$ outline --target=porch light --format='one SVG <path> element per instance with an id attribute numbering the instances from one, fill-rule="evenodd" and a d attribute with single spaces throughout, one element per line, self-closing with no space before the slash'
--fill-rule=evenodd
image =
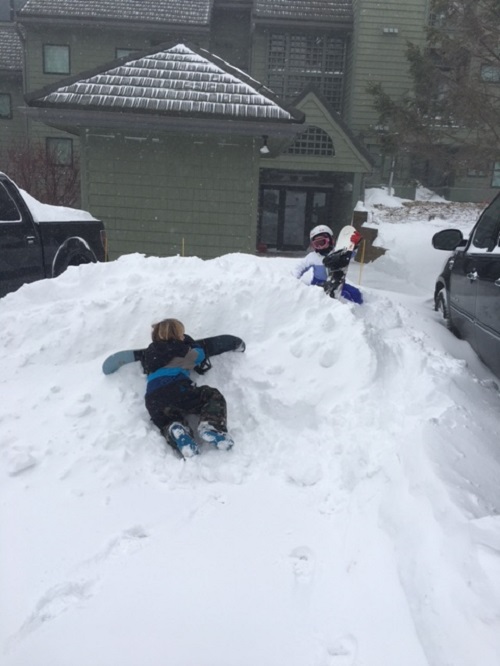
<path id="1" fill-rule="evenodd" d="M 268 139 L 268 135 L 263 135 L 262 138 L 262 145 L 260 149 L 260 154 L 263 155 L 267 155 L 271 152 L 270 151 L 267 144 Z"/>

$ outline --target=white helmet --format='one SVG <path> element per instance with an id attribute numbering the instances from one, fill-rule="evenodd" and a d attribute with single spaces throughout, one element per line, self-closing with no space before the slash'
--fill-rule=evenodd
<path id="1" fill-rule="evenodd" d="M 317 225 L 317 226 L 313 228 L 310 232 L 310 240 L 311 240 L 316 236 L 322 234 L 327 234 L 333 238 L 333 232 L 330 227 L 329 227 L 325 225 Z"/>

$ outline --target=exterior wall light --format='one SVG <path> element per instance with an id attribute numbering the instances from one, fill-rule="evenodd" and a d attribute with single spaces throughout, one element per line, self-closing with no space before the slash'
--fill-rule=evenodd
<path id="1" fill-rule="evenodd" d="M 267 155 L 271 152 L 270 151 L 267 144 L 268 139 L 268 135 L 263 135 L 262 138 L 262 145 L 260 149 L 260 154 L 263 155 Z"/>

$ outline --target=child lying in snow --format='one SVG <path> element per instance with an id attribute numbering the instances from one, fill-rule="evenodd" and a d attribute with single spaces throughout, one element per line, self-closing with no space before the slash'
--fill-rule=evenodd
<path id="1" fill-rule="evenodd" d="M 152 420 L 161 431 L 171 445 L 178 449 L 184 457 L 190 457 L 200 452 L 198 446 L 186 421 L 188 414 L 199 414 L 200 420 L 198 432 L 202 440 L 209 442 L 220 449 L 227 450 L 232 447 L 233 441 L 227 433 L 227 411 L 225 398 L 217 389 L 207 386 L 197 386 L 190 378 L 190 371 L 205 361 L 205 353 L 185 331 L 184 325 L 176 319 L 166 319 L 152 326 L 152 342 L 145 351 L 143 363 L 147 376 L 145 403 Z"/>

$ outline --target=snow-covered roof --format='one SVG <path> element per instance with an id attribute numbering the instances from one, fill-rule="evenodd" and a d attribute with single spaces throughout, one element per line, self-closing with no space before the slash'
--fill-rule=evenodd
<path id="1" fill-rule="evenodd" d="M 20 17 L 44 17 L 88 19 L 119 21 L 153 22 L 194 25 L 205 25 L 209 23 L 212 0 L 29 0 L 19 13 Z"/>
<path id="2" fill-rule="evenodd" d="M 331 22 L 335 21 L 352 20 L 353 15 L 352 4 L 352 0 L 254 0 L 254 15 L 259 18 L 280 19 L 302 19 L 327 21 Z"/>
<path id="3" fill-rule="evenodd" d="M 303 114 L 295 109 L 286 109 L 271 91 L 254 79 L 204 50 L 182 44 L 135 59 L 123 60 L 113 67 L 52 90 L 47 94 L 35 93 L 27 99 L 32 106 L 109 111 L 126 111 L 175 116 L 250 120 L 302 122 Z"/>
<path id="4" fill-rule="evenodd" d="M 22 70 L 22 48 L 20 38 L 15 29 L 14 25 L 7 25 L 3 26 L 0 26 L 0 70 Z"/>

